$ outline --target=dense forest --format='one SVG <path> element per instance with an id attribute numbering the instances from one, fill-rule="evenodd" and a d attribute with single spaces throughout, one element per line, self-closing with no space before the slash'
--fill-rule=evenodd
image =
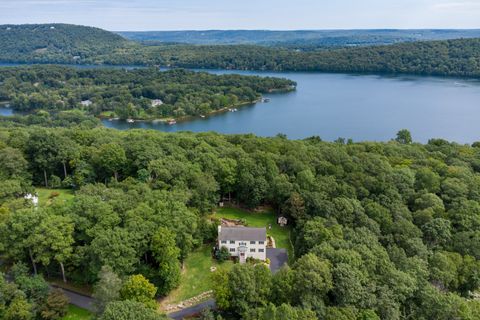
<path id="1" fill-rule="evenodd" d="M 40 317 L 44 300 L 36 304 L 34 291 L 24 287 L 26 265 L 39 284 L 43 275 L 58 275 L 68 281 L 95 283 L 96 311 L 104 319 L 116 319 L 115 314 L 143 314 L 137 319 L 155 319 L 162 317 L 153 312 L 154 297 L 165 295 L 178 285 L 181 262 L 199 245 L 215 241 L 216 224 L 207 217 L 225 195 L 230 194 L 236 202 L 247 208 L 269 205 L 292 220 L 294 253 L 290 266 L 273 275 L 264 266 L 234 265 L 232 271 L 215 274 L 215 295 L 219 308 L 244 319 L 415 319 L 424 320 L 479 319 L 480 301 L 476 300 L 480 283 L 480 151 L 478 142 L 469 147 L 433 138 L 427 145 L 413 143 L 406 129 L 389 143 L 323 142 L 318 136 L 294 142 L 283 137 L 261 138 L 250 135 L 233 135 L 180 133 L 170 134 L 153 131 L 65 128 L 0 128 L 0 251 L 6 263 L 16 265 L 9 273 L 19 279 L 10 285 L 0 282 L 0 301 L 0 318 L 14 319 L 19 310 Z M 37 207 L 23 197 L 39 186 L 73 189 L 74 197 L 69 202 Z M 214 319 L 207 311 L 202 319 Z"/>
<path id="2" fill-rule="evenodd" d="M 98 29 L 78 26 L 59 25 L 9 26 L 5 25 L 0 27 L 0 62 L 41 63 L 107 64 L 120 65 L 151 65 L 190 68 L 207 68 L 291 71 L 345 72 L 360 73 L 404 73 L 426 75 L 480 77 L 480 39 L 465 39 L 401 43 L 378 46 L 348 46 L 345 39 L 336 39 L 348 47 L 327 49 L 321 44 L 304 43 L 300 40 L 278 47 L 254 45 L 182 45 L 155 43 L 148 45 L 123 39 L 119 35 Z"/>
<path id="3" fill-rule="evenodd" d="M 0 101 L 8 101 L 12 108 L 21 112 L 45 111 L 54 112 L 69 110 L 83 110 L 87 115 L 139 119 L 181 118 L 187 116 L 199 116 L 223 109 L 257 101 L 262 94 L 274 90 L 294 90 L 296 83 L 287 79 L 233 75 L 215 75 L 177 69 L 163 72 L 153 68 L 124 69 L 104 68 L 80 69 L 57 66 L 34 66 L 30 67 L 0 68 Z"/>
<path id="4" fill-rule="evenodd" d="M 7 62 L 50 63 L 74 63 L 88 59 L 95 62 L 95 57 L 102 54 L 106 54 L 115 49 L 122 48 L 128 45 L 128 41 L 116 34 L 97 28 L 64 24 L 31 24 L 27 25 L 0 25 L 0 62 Z"/>
<path id="5" fill-rule="evenodd" d="M 316 50 L 304 51 L 248 45 L 232 46 L 198 46 L 184 45 L 150 46 L 141 50 L 133 60 L 121 60 L 131 58 L 127 55 L 111 55 L 111 60 L 105 59 L 110 63 L 134 63 L 144 61 L 149 63 L 188 68 L 237 69 L 288 71 L 354 72 L 355 73 L 400 73 L 451 76 L 480 77 L 480 39 L 461 39 L 457 40 L 405 43 L 386 46 L 356 47 L 326 50 Z"/>

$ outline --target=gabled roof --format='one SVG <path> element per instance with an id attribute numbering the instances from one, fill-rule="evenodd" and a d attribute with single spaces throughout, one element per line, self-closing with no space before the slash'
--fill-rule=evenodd
<path id="1" fill-rule="evenodd" d="M 237 227 L 221 227 L 219 231 L 219 235 L 218 236 L 219 240 L 227 241 L 231 240 L 236 241 L 266 241 L 266 228 Z"/>

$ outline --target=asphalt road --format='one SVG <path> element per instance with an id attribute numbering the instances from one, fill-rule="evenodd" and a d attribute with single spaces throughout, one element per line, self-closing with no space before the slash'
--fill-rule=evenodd
<path id="1" fill-rule="evenodd" d="M 280 268 L 288 262 L 288 254 L 286 249 L 272 248 L 267 248 L 266 255 L 269 260 L 270 258 L 270 269 L 272 273 L 276 273 Z"/>
<path id="2" fill-rule="evenodd" d="M 93 305 L 93 298 L 73 292 L 72 291 L 61 288 L 70 301 L 70 303 L 76 306 L 87 310 L 92 311 L 94 310 Z M 57 287 L 55 286 L 51 286 L 55 288 Z"/>
<path id="3" fill-rule="evenodd" d="M 215 299 L 209 299 L 204 302 L 194 306 L 169 314 L 168 313 L 168 317 L 175 320 L 181 320 L 185 317 L 190 316 L 201 313 L 204 309 L 209 308 L 215 308 Z M 73 292 L 62 288 L 65 294 L 69 299 L 71 304 L 84 309 L 88 310 L 92 312 L 94 310 L 93 303 L 94 299 L 91 297 Z M 0 265 L 3 263 L 0 259 Z"/>

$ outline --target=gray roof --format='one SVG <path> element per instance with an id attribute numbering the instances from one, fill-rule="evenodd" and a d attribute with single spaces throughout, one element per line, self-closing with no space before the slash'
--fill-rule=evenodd
<path id="1" fill-rule="evenodd" d="M 224 227 L 222 226 L 218 236 L 219 240 L 250 241 L 266 241 L 266 228 L 236 227 Z"/>

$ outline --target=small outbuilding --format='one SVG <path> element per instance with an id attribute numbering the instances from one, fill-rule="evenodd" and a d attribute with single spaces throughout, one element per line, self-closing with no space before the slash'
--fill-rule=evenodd
<path id="1" fill-rule="evenodd" d="M 281 227 L 285 227 L 288 223 L 288 219 L 287 218 L 283 216 L 279 216 L 277 219 L 277 224 L 281 226 Z"/>

